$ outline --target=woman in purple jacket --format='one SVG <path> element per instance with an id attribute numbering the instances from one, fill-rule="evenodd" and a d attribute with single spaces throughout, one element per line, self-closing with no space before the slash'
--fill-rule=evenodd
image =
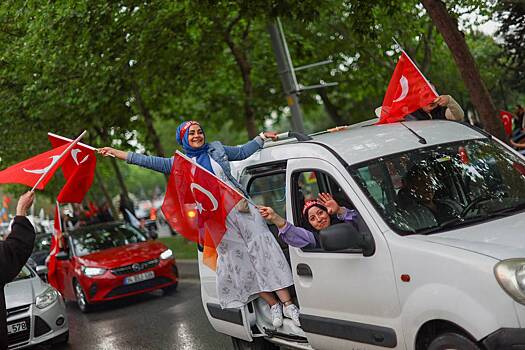
<path id="1" fill-rule="evenodd" d="M 305 202 L 302 213 L 306 223 L 307 228 L 298 227 L 293 225 L 280 216 L 270 207 L 259 207 L 261 216 L 278 227 L 279 231 L 279 235 L 283 241 L 292 246 L 300 248 L 316 248 L 320 247 L 319 238 L 319 232 L 333 224 L 343 222 L 353 222 L 357 215 L 356 210 L 350 210 L 339 205 L 329 193 L 320 193 L 318 199 Z"/>

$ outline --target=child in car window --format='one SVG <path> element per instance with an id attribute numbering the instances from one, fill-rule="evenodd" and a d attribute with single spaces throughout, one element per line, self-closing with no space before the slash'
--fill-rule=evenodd
<path id="1" fill-rule="evenodd" d="M 302 212 L 306 228 L 298 227 L 288 222 L 280 216 L 270 207 L 261 206 L 259 209 L 261 216 L 271 223 L 276 225 L 279 230 L 279 236 L 288 244 L 295 247 L 304 248 L 316 248 L 320 247 L 319 236 L 319 232 L 333 224 L 344 222 L 353 222 L 357 216 L 357 211 L 340 206 L 329 193 L 320 193 L 318 199 L 307 201 L 304 206 Z"/>

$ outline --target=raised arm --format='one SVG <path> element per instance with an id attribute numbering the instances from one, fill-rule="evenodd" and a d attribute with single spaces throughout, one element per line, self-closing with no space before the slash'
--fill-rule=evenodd
<path id="1" fill-rule="evenodd" d="M 98 150 L 98 153 L 104 156 L 109 156 L 114 157 L 121 160 L 125 160 L 127 163 L 136 165 L 153 170 L 166 174 L 170 174 L 172 168 L 173 162 L 173 158 L 168 158 L 152 156 L 148 156 L 135 153 L 118 150 L 114 149 L 110 147 L 103 147 Z"/>
<path id="2" fill-rule="evenodd" d="M 263 132 L 257 136 L 252 140 L 245 144 L 240 146 L 228 146 L 224 145 L 225 152 L 228 158 L 228 160 L 233 161 L 241 160 L 245 159 L 249 157 L 258 150 L 262 148 L 265 140 L 270 138 L 275 140 L 277 133 L 270 131 L 266 131 L 268 132 Z"/>
<path id="3" fill-rule="evenodd" d="M 313 233 L 303 228 L 295 226 L 288 222 L 274 211 L 271 207 L 265 207 L 261 206 L 259 209 L 261 216 L 271 223 L 276 225 L 279 230 L 279 235 L 285 243 L 291 246 L 302 248 L 305 247 L 316 247 L 316 241 Z"/>
<path id="4" fill-rule="evenodd" d="M 8 236 L 5 241 L 0 242 L 0 284 L 3 285 L 9 282 L 15 278 L 29 258 L 33 248 L 35 237 L 35 231 L 30 221 L 25 217 L 27 209 L 30 207 L 34 199 L 34 192 L 28 192 L 20 197 L 17 208 L 16 216 L 13 222 L 11 232 Z"/>

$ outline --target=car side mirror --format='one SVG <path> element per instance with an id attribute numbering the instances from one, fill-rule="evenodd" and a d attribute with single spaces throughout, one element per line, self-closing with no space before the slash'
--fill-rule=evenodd
<path id="1" fill-rule="evenodd" d="M 352 223 L 338 223 L 330 226 L 320 232 L 320 242 L 321 246 L 324 250 L 332 252 L 337 251 L 341 251 L 349 249 L 360 249 L 365 257 L 372 256 L 375 251 L 375 243 L 372 234 L 368 231 L 358 231 Z"/>
<path id="2" fill-rule="evenodd" d="M 41 265 L 40 265 L 36 267 L 36 273 L 40 276 L 47 275 L 48 271 L 48 270 L 47 266 Z"/>
<path id="3" fill-rule="evenodd" d="M 69 253 L 66 251 L 61 251 L 57 253 L 55 257 L 56 257 L 57 260 L 69 260 Z"/>

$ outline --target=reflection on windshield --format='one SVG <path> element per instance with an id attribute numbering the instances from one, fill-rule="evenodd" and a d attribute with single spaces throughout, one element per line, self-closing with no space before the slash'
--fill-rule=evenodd
<path id="1" fill-rule="evenodd" d="M 16 280 L 14 281 L 19 280 L 30 278 L 32 277 L 32 274 L 30 270 L 25 266 L 23 266 L 23 267 L 15 279 Z"/>
<path id="2" fill-rule="evenodd" d="M 82 256 L 106 249 L 122 246 L 134 243 L 143 242 L 147 240 L 145 236 L 139 231 L 135 229 L 121 225 L 112 227 L 102 228 L 88 232 L 76 233 L 72 235 L 74 247 L 77 256 Z"/>
<path id="3" fill-rule="evenodd" d="M 352 168 L 351 173 L 367 194 L 387 223 L 400 234 L 423 233 L 427 234 L 471 223 L 487 220 L 498 216 L 511 215 L 525 208 L 525 164 L 519 157 L 511 153 L 497 143 L 487 139 L 482 139 L 442 145 L 416 150 L 374 160 Z"/>

